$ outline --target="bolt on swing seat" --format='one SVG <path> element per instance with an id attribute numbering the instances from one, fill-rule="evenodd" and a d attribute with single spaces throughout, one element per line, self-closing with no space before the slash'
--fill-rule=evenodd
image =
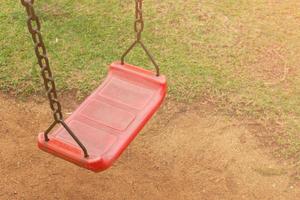
<path id="1" fill-rule="evenodd" d="M 62 126 L 49 135 L 49 142 L 45 141 L 44 133 L 39 134 L 38 141 L 39 148 L 45 151 L 65 159 L 85 168 L 95 171 L 101 171 L 109 167 L 119 156 L 134 138 L 159 107 L 165 97 L 166 91 L 166 78 L 163 76 L 156 76 L 152 72 L 127 64 L 122 65 L 121 63 L 111 63 L 108 75 L 104 82 L 81 104 L 72 115 L 67 118 L 66 123 L 84 145 L 89 153 L 89 157 L 84 158 L 82 151 L 74 140 Z"/>
<path id="2" fill-rule="evenodd" d="M 136 4 L 136 12 L 135 31 L 137 35 L 137 39 L 121 57 L 121 62 L 115 62 L 110 65 L 109 72 L 104 82 L 64 121 L 60 104 L 58 100 L 54 81 L 48 59 L 46 50 L 40 30 L 41 26 L 39 19 L 36 15 L 33 6 L 34 0 L 21 0 L 22 5 L 25 6 L 28 17 L 27 25 L 35 46 L 35 51 L 42 74 L 44 84 L 53 114 L 55 120 L 50 127 L 44 132 L 39 134 L 38 139 L 38 145 L 40 149 L 90 170 L 97 172 L 107 169 L 120 155 L 135 137 L 160 106 L 166 94 L 167 88 L 166 77 L 159 74 L 159 68 L 151 55 L 141 40 L 141 36 L 144 26 L 142 15 L 142 0 L 135 0 Z M 156 74 L 148 70 L 125 63 L 124 58 L 137 44 L 140 44 L 156 68 Z M 58 124 L 63 125 L 51 132 L 51 131 Z"/>

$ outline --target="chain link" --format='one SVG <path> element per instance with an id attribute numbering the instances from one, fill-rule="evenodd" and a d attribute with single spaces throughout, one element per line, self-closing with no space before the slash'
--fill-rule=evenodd
<path id="1" fill-rule="evenodd" d="M 142 33 L 144 29 L 143 10 L 143 0 L 135 0 L 135 15 L 134 30 L 136 34 L 136 39 L 130 47 L 125 51 L 121 57 L 121 64 L 123 65 L 125 62 L 125 58 L 130 51 L 139 43 L 148 56 L 151 61 L 155 67 L 156 69 L 156 75 L 159 76 L 160 74 L 160 70 L 158 65 L 151 54 L 146 47 L 142 41 Z"/>
<path id="2" fill-rule="evenodd" d="M 62 110 L 61 105 L 59 101 L 58 101 L 55 83 L 53 77 L 50 66 L 45 45 L 41 33 L 41 24 L 39 19 L 35 13 L 33 6 L 34 0 L 21 0 L 22 5 L 26 8 L 26 11 L 28 16 L 27 23 L 28 29 L 32 37 L 35 46 L 34 47 L 35 53 L 38 60 L 38 63 L 41 69 L 41 74 L 44 82 L 44 86 L 49 100 L 51 111 L 52 109 L 54 120 L 55 120 L 51 125 L 44 133 L 45 141 L 49 141 L 48 133 L 52 130 L 57 123 L 59 123 L 63 126 L 84 152 L 84 157 L 86 158 L 89 156 L 86 147 L 84 146 L 73 132 L 63 120 Z"/>
<path id="3" fill-rule="evenodd" d="M 41 73 L 44 83 L 44 84 L 48 99 L 49 99 L 50 107 L 53 113 L 53 116 L 56 122 L 60 122 L 63 118 L 62 112 L 61 109 L 61 105 L 57 98 L 57 95 L 55 83 L 51 71 L 46 49 L 41 32 L 40 33 L 41 28 L 41 24 L 39 19 L 35 13 L 35 11 L 33 7 L 34 0 L 21 0 L 22 5 L 25 6 L 28 17 L 27 22 L 28 29 L 32 37 L 35 46 L 34 48 L 36 56 L 38 60 L 38 63 L 41 69 Z"/>
<path id="4" fill-rule="evenodd" d="M 137 40 L 138 41 L 142 40 L 141 39 L 141 35 L 144 29 L 144 24 L 142 8 L 142 0 L 135 0 L 136 6 L 135 14 L 135 18 L 134 29 L 137 35 L 136 34 Z"/>

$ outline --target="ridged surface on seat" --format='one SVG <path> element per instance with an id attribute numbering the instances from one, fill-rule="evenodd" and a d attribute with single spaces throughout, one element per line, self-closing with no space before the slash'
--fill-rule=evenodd
<path id="1" fill-rule="evenodd" d="M 90 170 L 96 171 L 101 171 L 111 166 L 138 133 L 159 107 L 165 97 L 166 91 L 166 78 L 163 76 L 156 77 L 154 73 L 128 64 L 122 65 L 118 62 L 114 62 L 110 67 L 108 75 L 104 82 L 86 99 L 66 121 L 68 125 L 88 150 L 89 158 L 84 158 L 82 150 L 80 148 L 63 127 L 61 127 L 49 134 L 50 142 L 45 142 L 43 133 L 39 134 L 38 144 L 41 149 Z"/>

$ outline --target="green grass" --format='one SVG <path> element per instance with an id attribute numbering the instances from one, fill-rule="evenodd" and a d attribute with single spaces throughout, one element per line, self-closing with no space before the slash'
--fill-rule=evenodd
<path id="1" fill-rule="evenodd" d="M 298 1 L 292 0 L 277 2 L 259 0 L 249 1 L 219 1 L 221 2 L 191 0 L 187 2 L 183 0 L 172 0 L 158 1 L 150 0 L 144 2 L 146 26 L 143 37 L 146 44 L 160 65 L 162 73 L 168 77 L 170 99 L 185 102 L 196 101 L 203 96 L 210 96 L 228 115 L 236 115 L 267 122 L 277 128 L 272 137 L 278 145 L 282 146 L 281 151 L 288 157 L 298 155 L 300 150 L 300 140 L 298 136 L 300 129 L 300 74 L 299 69 L 300 59 L 300 6 Z M 114 1 L 105 0 L 101 1 L 91 0 L 78 1 L 64 0 L 37 0 L 35 6 L 42 23 L 42 30 L 47 47 L 51 65 L 60 91 L 78 90 L 80 96 L 85 96 L 96 87 L 105 76 L 108 64 L 118 59 L 134 38 L 133 30 L 134 0 Z M 0 14 L 0 90 L 20 96 L 29 96 L 35 93 L 43 93 L 39 71 L 33 51 L 33 46 L 26 25 L 25 11 L 19 2 L 0 0 L 1 7 Z M 128 62 L 154 69 L 141 49 L 136 49 L 128 56 Z M 280 82 L 285 67 L 289 71 Z"/>

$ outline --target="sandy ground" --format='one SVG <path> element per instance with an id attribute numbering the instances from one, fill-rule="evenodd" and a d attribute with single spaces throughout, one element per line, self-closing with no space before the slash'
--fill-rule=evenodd
<path id="1" fill-rule="evenodd" d="M 300 186 L 292 182 L 285 163 L 274 159 L 267 148 L 257 141 L 252 129 L 240 119 L 231 118 L 216 111 L 213 106 L 205 102 L 194 105 L 180 105 L 167 101 L 159 112 L 151 121 L 123 154 L 113 167 L 103 173 L 93 173 L 38 150 L 36 143 L 37 133 L 43 131 L 51 122 L 47 102 L 43 100 L 39 102 L 33 100 L 22 102 L 0 95 L 0 200 L 70 199 L 75 200 L 89 199 L 94 200 L 169 200 L 260 199 L 300 199 Z M 65 102 L 66 108 L 65 113 L 70 112 L 76 106 L 75 102 Z"/>

